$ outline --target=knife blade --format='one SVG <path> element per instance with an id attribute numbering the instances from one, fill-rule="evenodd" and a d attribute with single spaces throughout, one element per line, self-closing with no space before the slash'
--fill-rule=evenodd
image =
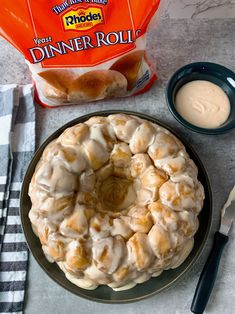
<path id="1" fill-rule="evenodd" d="M 233 222 L 235 215 L 235 185 L 230 193 L 228 198 L 221 211 L 221 222 L 219 231 L 216 232 L 214 236 L 214 241 L 212 249 L 203 269 L 198 282 L 193 299 L 191 307 L 191 312 L 198 314 L 203 314 L 213 288 L 218 271 L 219 265 L 223 250 L 225 246 L 229 239 L 228 234 Z"/>
<path id="2" fill-rule="evenodd" d="M 234 187 L 231 191 L 227 200 L 221 211 L 221 223 L 220 227 L 219 232 L 223 233 L 224 235 L 228 235 L 230 229 L 232 225 L 233 221 L 235 217 L 235 185 Z"/>

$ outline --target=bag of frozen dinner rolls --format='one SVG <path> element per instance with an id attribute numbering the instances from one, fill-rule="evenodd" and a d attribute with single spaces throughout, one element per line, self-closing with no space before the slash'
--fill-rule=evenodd
<path id="1" fill-rule="evenodd" d="M 33 80 L 35 84 L 35 95 L 37 101 L 44 106 L 52 107 L 70 104 L 77 104 L 106 98 L 130 96 L 146 91 L 157 77 L 150 64 L 146 51 L 146 36 L 149 23 L 153 18 L 158 8 L 160 0 L 53 0 L 15 0 L 2 2 L 0 13 L 0 34 L 19 50 L 23 54 L 32 73 Z"/>

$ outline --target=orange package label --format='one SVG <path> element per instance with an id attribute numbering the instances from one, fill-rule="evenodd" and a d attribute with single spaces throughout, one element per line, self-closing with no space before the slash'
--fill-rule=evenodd
<path id="1" fill-rule="evenodd" d="M 66 1 L 61 5 L 49 6 L 47 0 L 36 1 L 32 0 L 28 0 L 29 8 L 35 35 L 35 39 L 40 38 L 50 38 L 50 42 L 45 45 L 41 44 L 28 48 L 29 61 L 33 63 L 41 62 L 43 67 L 71 67 L 78 66 L 80 67 L 93 66 L 122 54 L 135 48 L 136 31 L 135 31 L 130 9 L 129 2 L 125 0 L 111 0 L 105 5 L 99 5 L 90 3 L 81 5 L 70 3 L 76 1 Z M 43 24 L 38 17 L 43 17 Z M 115 52 L 112 50 L 115 45 Z M 96 49 L 95 55 L 93 50 Z"/>
<path id="2" fill-rule="evenodd" d="M 32 78 L 35 85 L 35 98 L 40 104 L 50 107 L 72 104 L 76 104 L 108 98 L 136 95 L 145 91 L 150 87 L 157 77 L 146 50 L 146 44 L 148 28 L 150 21 L 155 21 L 154 17 L 161 0 L 37 0 L 15 0 L 3 2 L 0 12 L 0 34 L 18 49 L 24 56 L 32 74 Z"/>

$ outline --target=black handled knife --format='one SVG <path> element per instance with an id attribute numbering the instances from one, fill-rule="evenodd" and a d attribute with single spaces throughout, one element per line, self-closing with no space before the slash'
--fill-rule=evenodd
<path id="1" fill-rule="evenodd" d="M 222 210 L 221 217 L 221 223 L 219 231 L 215 233 L 213 247 L 200 276 L 193 299 L 191 307 L 191 312 L 198 314 L 202 314 L 204 311 L 208 301 L 214 285 L 217 274 L 222 253 L 225 246 L 229 239 L 228 235 L 232 224 L 235 217 L 235 185 L 230 193 L 229 197 Z"/>

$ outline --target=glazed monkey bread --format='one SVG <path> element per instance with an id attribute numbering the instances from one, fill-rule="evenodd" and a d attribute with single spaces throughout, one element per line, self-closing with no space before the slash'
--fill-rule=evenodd
<path id="1" fill-rule="evenodd" d="M 114 114 L 106 117 L 95 117 L 66 129 L 60 136 L 46 147 L 33 175 L 29 189 L 32 205 L 29 215 L 35 234 L 39 237 L 44 252 L 49 262 L 56 262 L 71 282 L 85 289 L 94 289 L 100 285 L 107 285 L 115 290 L 128 289 L 154 276 L 158 276 L 164 270 L 178 267 L 188 256 L 193 246 L 194 241 L 193 237 L 198 228 L 198 215 L 203 206 L 204 190 L 197 178 L 197 169 L 181 142 L 167 130 L 146 120 L 123 114 Z"/>

